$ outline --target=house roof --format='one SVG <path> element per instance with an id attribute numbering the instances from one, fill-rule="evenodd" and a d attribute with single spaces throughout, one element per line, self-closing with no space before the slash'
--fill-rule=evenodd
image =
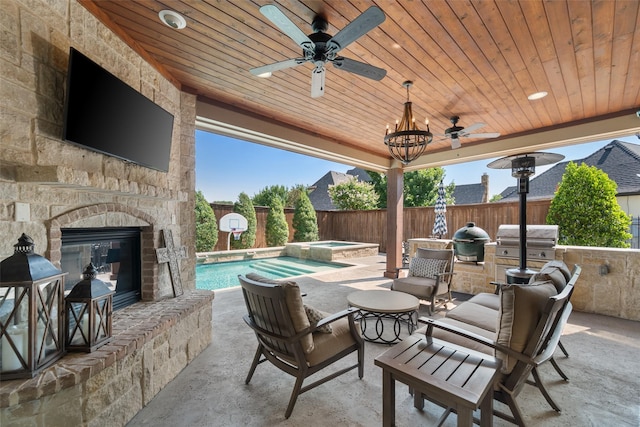
<path id="1" fill-rule="evenodd" d="M 612 142 L 583 159 L 572 161 L 579 165 L 584 163 L 590 166 L 594 166 L 603 171 L 618 185 L 617 191 L 619 195 L 633 195 L 640 194 L 640 145 L 614 140 Z M 530 179 L 528 198 L 552 198 L 569 162 L 565 161 L 557 164 L 538 176 Z M 502 192 L 503 200 L 518 198 L 517 187 L 510 187 Z"/>
<path id="2" fill-rule="evenodd" d="M 470 204 L 482 203 L 483 196 L 485 188 L 481 182 L 476 184 L 456 185 L 453 194 L 455 205 Z"/>
<path id="3" fill-rule="evenodd" d="M 328 172 L 321 178 L 312 185 L 313 190 L 309 193 L 309 198 L 313 206 L 316 211 L 337 210 L 337 208 L 333 203 L 328 193 L 329 186 L 343 183 L 350 179 L 356 179 L 359 181 L 370 182 L 371 180 L 369 175 L 365 170 L 358 168 L 354 168 L 344 173 L 332 171 Z"/>

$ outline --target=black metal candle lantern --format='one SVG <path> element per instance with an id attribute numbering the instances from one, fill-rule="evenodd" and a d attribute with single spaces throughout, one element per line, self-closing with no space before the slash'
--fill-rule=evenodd
<path id="1" fill-rule="evenodd" d="M 97 270 L 93 264 L 89 264 L 83 273 L 83 279 L 75 285 L 66 298 L 66 322 L 67 338 L 66 343 L 68 351 L 77 351 L 92 352 L 110 341 L 112 337 L 112 318 L 113 296 L 115 292 L 110 289 L 106 283 L 96 278 Z"/>
<path id="2" fill-rule="evenodd" d="M 34 246 L 33 240 L 23 233 L 14 247 L 14 254 L 0 262 L 0 352 L 2 357 L 0 361 L 0 376 L 4 380 L 23 378 L 31 378 L 63 356 L 65 352 L 64 343 L 64 276 L 67 274 L 58 269 L 47 259 L 33 252 Z"/>

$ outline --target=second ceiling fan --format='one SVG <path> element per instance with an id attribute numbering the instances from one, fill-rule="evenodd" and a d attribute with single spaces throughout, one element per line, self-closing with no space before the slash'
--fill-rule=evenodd
<path id="1" fill-rule="evenodd" d="M 484 123 L 475 123 L 465 128 L 466 127 L 456 126 L 460 118 L 459 116 L 453 116 L 449 118 L 452 125 L 452 127 L 446 129 L 440 140 L 451 138 L 451 146 L 453 150 L 461 147 L 460 138 L 495 138 L 500 136 L 500 133 L 493 132 L 481 133 L 470 133 L 478 129 L 487 125 Z"/>
<path id="2" fill-rule="evenodd" d="M 326 20 L 322 15 L 316 15 L 312 24 L 313 33 L 307 36 L 279 9 L 273 5 L 265 5 L 260 8 L 260 12 L 282 31 L 302 48 L 302 56 L 251 69 L 250 71 L 253 75 L 260 76 L 269 75 L 273 72 L 297 66 L 306 62 L 313 63 L 311 86 L 311 97 L 315 98 L 324 95 L 325 79 L 325 64 L 331 62 L 336 68 L 375 80 L 380 80 L 386 76 L 386 70 L 358 61 L 338 56 L 338 52 L 386 20 L 385 16 L 381 9 L 375 6 L 370 7 L 335 35 L 331 36 L 325 32 L 329 26 Z"/>

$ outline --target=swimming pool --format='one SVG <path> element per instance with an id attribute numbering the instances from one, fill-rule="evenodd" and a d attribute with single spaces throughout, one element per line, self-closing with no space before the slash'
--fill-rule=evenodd
<path id="1" fill-rule="evenodd" d="M 330 263 L 284 256 L 282 257 L 204 264 L 196 265 L 196 288 L 211 290 L 222 289 L 239 286 L 237 275 L 254 272 L 271 279 L 279 279 L 304 275 L 347 267 L 348 264 Z"/>

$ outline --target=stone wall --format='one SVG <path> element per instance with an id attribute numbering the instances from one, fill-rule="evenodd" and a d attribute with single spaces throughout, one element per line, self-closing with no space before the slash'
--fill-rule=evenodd
<path id="1" fill-rule="evenodd" d="M 556 246 L 555 259 L 564 261 L 571 269 L 576 263 L 583 268 L 571 300 L 575 311 L 594 313 L 632 320 L 640 321 L 640 249 L 626 249 L 570 246 Z M 496 265 L 496 243 L 486 244 L 484 262 L 478 264 L 461 262 L 456 262 L 454 270 L 455 274 L 452 285 L 454 291 L 472 294 L 483 292 L 493 292 L 496 288 L 489 282 L 496 281 L 504 281 L 503 265 Z M 409 239 L 411 255 L 419 247 L 442 248 L 451 241 L 443 239 Z M 537 261 L 526 264 L 533 269 L 541 267 L 545 261 Z M 518 259 L 508 260 L 509 268 L 518 266 Z M 606 265 L 606 272 L 600 268 Z"/>
<path id="2" fill-rule="evenodd" d="M 69 354 L 31 380 L 3 381 L 0 387 L 1 425 L 55 426 L 59 425 L 122 426 L 183 368 L 211 342 L 211 318 L 212 292 L 195 291 L 195 95 L 183 92 L 120 39 L 75 0 L 2 0 L 0 17 L 1 47 L 0 93 L 3 101 L 0 116 L 0 260 L 10 256 L 19 236 L 24 232 L 34 239 L 36 251 L 59 266 L 61 229 L 79 227 L 137 226 L 142 228 L 142 302 L 114 313 L 114 341 L 91 354 Z M 63 114 L 69 47 L 73 47 L 175 116 L 169 172 L 160 172 L 81 148 L 62 140 Z M 157 264 L 155 248 L 163 247 L 162 229 L 171 229 L 175 244 L 186 246 L 188 257 L 179 264 L 185 296 L 173 298 L 168 264 Z"/>
<path id="3" fill-rule="evenodd" d="M 75 426 L 100 427 L 123 426 L 211 342 L 212 316 L 211 304 L 214 294 L 210 291 L 189 291 L 181 297 L 153 303 L 141 302 L 116 312 L 114 317 L 112 341 L 92 353 L 79 353 L 69 354 L 33 379 L 4 381 L 0 385 L 0 426 L 20 425 L 38 427 Z"/>
<path id="4" fill-rule="evenodd" d="M 195 288 L 195 232 L 193 211 L 195 203 L 195 95 L 182 92 L 117 37 L 75 0 L 2 0 L 2 38 L 0 87 L 3 103 L 0 119 L 2 146 L 0 153 L 0 244 L 0 259 L 10 256 L 19 236 L 24 232 L 34 239 L 36 252 L 58 263 L 59 256 L 51 246 L 51 220 L 77 210 L 97 205 L 116 204 L 143 212 L 154 229 L 152 247 L 161 247 L 163 243 L 159 230 L 171 229 L 177 245 L 186 245 L 190 258 L 180 263 L 186 289 Z M 75 48 L 174 115 L 174 124 L 169 172 L 165 173 L 140 166 L 78 147 L 62 140 L 63 112 L 67 67 L 70 46 Z M 142 280 L 145 285 L 155 287 L 144 294 L 156 298 L 167 296 L 168 290 L 159 288 L 161 283 L 168 283 L 168 268 L 163 265 L 150 272 L 159 280 Z"/>

